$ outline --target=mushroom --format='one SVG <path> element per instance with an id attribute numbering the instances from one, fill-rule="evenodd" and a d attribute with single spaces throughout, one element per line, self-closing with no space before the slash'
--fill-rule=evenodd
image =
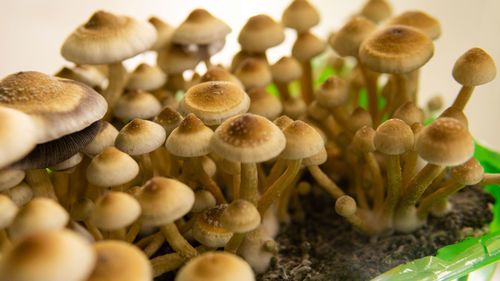
<path id="1" fill-rule="evenodd" d="M 0 220 L 0 253 L 4 253 L 5 250 L 11 246 L 11 242 L 7 232 L 7 227 L 11 224 L 15 217 L 18 211 L 18 207 L 7 195 L 0 194 L 0 215 L 1 213 Z"/>
<path id="2" fill-rule="evenodd" d="M 200 83 L 212 81 L 225 81 L 234 83 L 241 87 L 243 89 L 245 88 L 244 87 L 240 80 L 235 76 L 223 68 L 219 66 L 212 66 L 207 69 L 207 70 L 205 74 L 201 77 L 200 82 Z"/>
<path id="3" fill-rule="evenodd" d="M 250 99 L 250 106 L 247 112 L 263 116 L 271 120 L 277 118 L 281 114 L 282 110 L 282 105 L 280 101 L 274 96 L 265 89 L 261 87 L 257 87 L 248 91 L 248 95 Z"/>
<path id="4" fill-rule="evenodd" d="M 275 21 L 269 16 L 264 14 L 260 14 L 255 16 L 250 17 L 241 30 L 238 37 L 238 41 L 240 44 L 243 51 L 260 55 L 267 61 L 266 50 L 280 44 L 284 41 L 285 37 L 283 26 Z"/>
<path id="5" fill-rule="evenodd" d="M 168 80 L 165 86 L 167 90 L 169 90 L 175 93 L 179 90 L 184 91 L 186 90 L 186 83 L 183 77 L 183 72 L 189 69 L 193 69 L 199 64 L 200 58 L 190 53 L 188 53 L 179 46 L 168 43 L 165 47 L 158 51 L 157 62 L 158 66 L 168 75 Z"/>
<path id="6" fill-rule="evenodd" d="M 220 219 L 222 226 L 226 229 L 234 233 L 231 238 L 224 247 L 225 251 L 236 253 L 240 245 L 243 241 L 246 233 L 254 230 L 258 228 L 261 222 L 261 217 L 255 205 L 245 200 L 239 199 L 232 201 L 224 211 Z"/>
<path id="7" fill-rule="evenodd" d="M 0 123 L 1 121 L 0 130 L 0 167 L 2 168 L 24 157 L 35 147 L 37 142 L 36 131 L 36 124 L 29 116 L 17 110 L 4 107 L 0 107 Z M 0 84 L 0 95 L 5 89 Z M 2 96 L 1 94 L 0 101 Z"/>
<path id="8" fill-rule="evenodd" d="M 389 3 L 385 0 L 367 0 L 365 4 L 363 6 L 360 12 L 363 16 L 371 20 L 376 23 L 379 23 L 385 20 L 390 17 L 392 13 L 392 9 Z"/>
<path id="9" fill-rule="evenodd" d="M 215 249 L 220 247 L 224 247 L 232 237 L 233 233 L 224 227 L 221 223 L 221 219 L 223 215 L 225 210 L 229 206 L 226 204 L 220 204 L 213 207 L 206 209 L 198 215 L 196 217 L 193 224 L 192 231 L 193 238 L 203 245 L 211 249 Z"/>
<path id="10" fill-rule="evenodd" d="M 102 91 L 102 89 L 105 85 L 107 81 L 106 75 L 104 74 L 95 67 L 90 65 L 76 65 L 70 68 L 64 67 L 57 72 L 54 76 L 58 77 L 77 81 L 85 84 L 93 88 L 97 91 Z"/>
<path id="11" fill-rule="evenodd" d="M 270 67 L 274 83 L 278 89 L 280 96 L 281 101 L 285 102 L 287 100 L 292 98 L 289 92 L 289 84 L 294 81 L 300 78 L 302 74 L 302 69 L 300 63 L 296 59 L 292 57 L 288 57 L 284 56 L 272 65 Z"/>
<path id="12" fill-rule="evenodd" d="M 166 76 L 158 66 L 152 66 L 145 63 L 140 63 L 128 77 L 128 81 L 125 89 L 132 90 L 136 90 L 151 91 L 159 88 L 164 85 L 167 80 Z"/>
<path id="13" fill-rule="evenodd" d="M 157 38 L 154 44 L 151 46 L 151 50 L 158 51 L 165 47 L 165 46 L 169 44 L 170 41 L 174 31 L 174 28 L 170 25 L 159 18 L 155 16 L 153 16 L 148 19 L 149 23 L 153 25 L 157 32 Z"/>
<path id="14" fill-rule="evenodd" d="M 269 67 L 264 61 L 250 57 L 242 61 L 239 65 L 235 72 L 236 77 L 241 81 L 247 91 L 253 88 L 260 87 L 265 87 L 272 82 L 272 75 L 270 71 Z"/>

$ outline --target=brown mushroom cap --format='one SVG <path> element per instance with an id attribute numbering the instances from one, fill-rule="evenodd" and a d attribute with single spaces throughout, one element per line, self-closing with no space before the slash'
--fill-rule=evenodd
<path id="1" fill-rule="evenodd" d="M 242 50 L 260 53 L 265 52 L 269 48 L 276 46 L 283 42 L 285 38 L 284 30 L 283 26 L 275 21 L 270 16 L 263 14 L 250 17 L 240 32 L 238 38 L 238 42 L 240 43 Z"/>
<path id="2" fill-rule="evenodd" d="M 272 82 L 272 75 L 270 71 L 269 67 L 265 61 L 258 59 L 250 57 L 242 61 L 239 65 L 235 72 L 236 77 L 240 80 L 247 90 L 256 87 L 265 87 Z"/>
<path id="3" fill-rule="evenodd" d="M 33 120 L 38 128 L 38 143 L 42 143 L 59 138 L 65 135 L 82 130 L 103 117 L 107 109 L 107 104 L 103 97 L 96 92 L 91 88 L 79 82 L 52 77 L 39 72 L 31 71 L 11 74 L 0 81 L 0 106 L 16 109 L 28 114 Z"/>
<path id="4" fill-rule="evenodd" d="M 92 184 L 99 186 L 106 187 L 120 185 L 128 182 L 135 178 L 139 172 L 139 166 L 132 157 L 114 147 L 106 147 L 101 153 L 94 157 L 87 168 L 86 175 L 88 181 Z"/>
<path id="5" fill-rule="evenodd" d="M 336 200 L 335 205 L 335 209 L 336 213 L 343 217 L 350 217 L 356 213 L 357 209 L 357 205 L 354 199 L 351 197 L 347 195 L 343 195 Z"/>
<path id="6" fill-rule="evenodd" d="M 133 156 L 145 154 L 153 151 L 165 143 L 166 133 L 162 126 L 154 122 L 140 119 L 134 119 L 121 129 L 115 141 L 115 146 L 126 153 Z"/>
<path id="7" fill-rule="evenodd" d="M 371 127 L 373 127 L 373 121 L 368 111 L 361 107 L 358 107 L 354 109 L 349 118 L 348 125 L 349 129 L 353 132 L 357 131 L 359 129 L 364 126 Z"/>
<path id="8" fill-rule="evenodd" d="M 208 252 L 192 259 L 180 270 L 175 279 L 177 281 L 232 281 L 236 280 L 241 281 L 255 281 L 254 273 L 246 261 L 236 255 L 225 252 Z"/>
<path id="9" fill-rule="evenodd" d="M 270 69 L 274 80 L 280 82 L 287 83 L 291 82 L 300 78 L 302 74 L 302 69 L 299 62 L 293 57 L 288 57 L 284 56 L 271 66 Z"/>
<path id="10" fill-rule="evenodd" d="M 200 83 L 204 82 L 215 81 L 225 81 L 234 83 L 238 85 L 242 88 L 244 88 L 243 85 L 236 76 L 235 76 L 228 71 L 223 68 L 219 66 L 212 66 L 207 69 L 207 70 L 205 74 L 201 77 L 201 79 Z"/>
<path id="11" fill-rule="evenodd" d="M 285 26 L 294 29 L 299 33 L 308 30 L 319 23 L 319 13 L 308 1 L 304 0 L 295 0 L 284 10 L 282 17 L 282 21 Z"/>
<path id="12" fill-rule="evenodd" d="M 424 119 L 424 114 L 422 110 L 415 105 L 415 103 L 411 102 L 407 102 L 403 104 L 394 112 L 393 117 L 402 120 L 407 124 L 410 126 L 414 124 L 415 123 L 422 123 Z"/>
<path id="13" fill-rule="evenodd" d="M 354 16 L 341 28 L 335 33 L 330 43 L 334 50 L 341 56 L 350 56 L 357 57 L 359 53 L 359 48 L 362 42 L 373 32 L 378 28 L 373 22 L 362 16 Z"/>
<path id="14" fill-rule="evenodd" d="M 453 118 L 457 120 L 466 128 L 468 128 L 468 119 L 467 117 L 462 110 L 454 106 L 450 106 L 441 113 L 440 117 L 448 117 Z"/>
<path id="15" fill-rule="evenodd" d="M 197 241 L 204 245 L 208 247 L 214 248 L 223 247 L 231 238 L 233 234 L 232 232 L 224 228 L 221 223 L 221 218 L 224 212 L 228 205 L 226 204 L 220 204 L 208 209 L 204 210 L 201 214 L 196 217 L 192 230 L 193 236 Z"/>
<path id="16" fill-rule="evenodd" d="M 0 107 L 0 168 L 1 168 L 24 157 L 35 147 L 38 140 L 36 130 L 36 123 L 27 115 L 17 110 L 3 107 Z"/>
<path id="17" fill-rule="evenodd" d="M 321 84 L 316 91 L 316 97 L 318 104 L 324 107 L 331 108 L 347 103 L 349 97 L 349 93 L 347 84 L 345 80 L 340 78 L 336 76 L 330 76 Z"/>
<path id="18" fill-rule="evenodd" d="M 184 96 L 179 105 L 181 112 L 186 113 L 193 113 L 207 125 L 217 125 L 221 123 L 225 120 L 230 117 L 247 111 L 250 104 L 250 100 L 248 96 L 240 87 L 233 83 L 222 81 L 213 81 L 201 83 L 190 88 Z"/>
<path id="19" fill-rule="evenodd" d="M 250 99 L 250 106 L 247 112 L 263 116 L 271 120 L 275 118 L 281 114 L 282 110 L 282 105 L 279 99 L 270 93 L 264 88 L 260 87 L 256 87 L 248 91 L 248 95 Z"/>
<path id="20" fill-rule="evenodd" d="M 285 159 L 292 160 L 307 158 L 317 154 L 321 152 L 324 147 L 324 142 L 320 134 L 312 127 L 303 121 L 298 120 L 293 122 L 289 125 L 283 130 L 286 140 L 286 147 L 279 156 Z"/>
<path id="21" fill-rule="evenodd" d="M 445 117 L 441 117 L 423 128 L 419 134 L 417 134 L 415 142 L 415 150 L 422 158 L 430 163 L 437 165 L 450 166 L 454 166 L 462 164 L 471 158 L 474 152 L 474 143 L 472 137 L 466 127 L 456 119 Z"/>
<path id="22" fill-rule="evenodd" d="M 166 148 L 171 154 L 182 157 L 196 157 L 205 155 L 211 152 L 210 144 L 210 140 L 213 135 L 213 131 L 202 123 L 203 122 L 193 114 L 189 113 L 183 120 L 176 129 L 174 129 L 168 138 L 165 144 Z"/>
<path id="23" fill-rule="evenodd" d="M 412 11 L 407 11 L 401 14 L 390 19 L 387 24 L 390 25 L 404 25 L 414 27 L 419 29 L 427 35 L 430 39 L 435 40 L 439 38 L 441 34 L 441 25 L 437 19 L 421 11 L 414 10 Z"/>
<path id="24" fill-rule="evenodd" d="M 472 48 L 459 57 L 455 63 L 452 74 L 455 80 L 462 85 L 467 86 L 478 86 L 490 82 L 495 78 L 497 70 L 496 69 L 496 65 L 492 57 L 485 51 L 479 48 Z"/>
<path id="25" fill-rule="evenodd" d="M 451 172 L 452 177 L 460 184 L 469 185 L 474 185 L 479 183 L 483 179 L 484 173 L 484 169 L 476 158 L 472 158 L 464 163 L 458 166 L 452 167 Z"/>
<path id="26" fill-rule="evenodd" d="M 359 129 L 356 132 L 351 142 L 350 147 L 353 151 L 355 153 L 359 155 L 363 155 L 365 153 L 370 152 L 374 152 L 376 148 L 375 147 L 374 141 L 375 135 L 375 130 L 372 128 L 365 126 L 364 126 Z"/>
<path id="27" fill-rule="evenodd" d="M 174 30 L 174 28 L 170 25 L 159 18 L 154 16 L 153 16 L 148 19 L 149 23 L 153 25 L 157 32 L 157 38 L 155 42 L 151 47 L 152 50 L 157 50 L 157 51 L 161 49 L 169 43 L 173 34 Z"/>
<path id="28" fill-rule="evenodd" d="M 152 66 L 145 63 L 140 63 L 135 69 L 129 76 L 126 88 L 130 90 L 140 89 L 141 90 L 148 91 L 156 89 L 161 87 L 165 83 L 167 79 L 165 74 L 161 70 L 158 66 Z"/>
<path id="29" fill-rule="evenodd" d="M 194 69 L 200 61 L 199 57 L 193 54 L 186 52 L 181 46 L 170 44 L 166 44 L 168 45 L 158 51 L 157 62 L 158 66 L 167 74 L 179 74 L 189 69 Z"/>
<path id="30" fill-rule="evenodd" d="M 285 147 L 286 141 L 284 136 L 279 128 L 266 118 L 252 114 L 242 114 L 233 117 L 227 120 L 216 129 L 214 135 L 211 140 L 211 144 L 213 151 L 225 158 L 232 161 L 245 163 L 262 162 L 270 159 L 278 155 Z"/>
<path id="31" fill-rule="evenodd" d="M 97 11 L 91 16 L 87 22 L 80 26 L 68 36 L 62 46 L 61 53 L 64 58 L 78 64 L 107 64 L 121 61 L 134 56 L 149 49 L 153 45 L 157 38 L 157 34 L 155 28 L 147 22 L 143 21 L 139 21 L 127 16 L 118 16 L 108 12 L 102 11 Z"/>
<path id="32" fill-rule="evenodd" d="M 162 107 L 159 101 L 155 97 L 155 96 L 147 92 L 140 90 L 133 90 L 121 95 L 116 103 L 113 108 L 113 114 L 118 118 L 122 119 L 129 120 L 137 118 L 144 119 L 151 119 L 157 115 L 158 115 Z"/>
<path id="33" fill-rule="evenodd" d="M 100 71 L 94 66 L 90 65 L 76 65 L 70 68 L 64 67 L 53 76 L 77 81 L 85 84 L 93 88 L 98 87 L 102 88 L 107 80 L 106 75 Z"/>
<path id="34" fill-rule="evenodd" d="M 106 147 L 113 146 L 116 138 L 119 132 L 116 128 L 107 121 L 103 121 L 99 130 L 99 131 L 95 137 L 83 150 L 84 153 L 94 156 L 102 152 Z"/>
<path id="35" fill-rule="evenodd" d="M 286 127 L 292 123 L 293 123 L 294 120 L 285 115 L 283 115 L 273 120 L 273 122 L 280 130 L 284 130 Z"/>
<path id="36" fill-rule="evenodd" d="M 375 135 L 373 141 L 376 149 L 381 152 L 390 155 L 400 155 L 412 149 L 414 144 L 414 137 L 413 132 L 410 127 L 406 123 L 399 119 L 389 119 L 380 125 L 376 130 Z"/>
<path id="37" fill-rule="evenodd" d="M 314 57 L 322 53 L 326 48 L 326 42 L 316 36 L 310 32 L 303 32 L 298 35 L 296 40 L 292 48 L 292 56 L 299 61 L 309 61 Z"/>
<path id="38" fill-rule="evenodd" d="M 375 22 L 376 23 L 378 23 L 390 17 L 392 13 L 392 9 L 389 3 L 385 0 L 368 0 L 362 8 L 361 10 L 361 14 L 367 18 Z"/>
<path id="39" fill-rule="evenodd" d="M 362 43 L 359 52 L 359 57 L 362 63 L 372 70 L 377 72 L 388 73 L 407 73 L 417 69 L 426 63 L 432 56 L 434 51 L 434 47 L 431 39 L 424 33 L 416 28 L 400 25 L 393 25 L 374 32 Z"/>
<path id="40" fill-rule="evenodd" d="M 154 122 L 158 123 L 159 124 L 165 129 L 167 137 L 176 127 L 177 127 L 183 119 L 182 115 L 170 106 L 167 106 L 155 117 Z"/>
<path id="41" fill-rule="evenodd" d="M 108 231 L 117 230 L 129 226 L 140 216 L 141 208 L 139 204 L 135 198 L 128 194 L 123 192 L 110 191 L 108 192 L 97 200 L 94 208 L 90 216 L 90 219 L 94 225 L 101 229 Z"/>
<path id="42" fill-rule="evenodd" d="M 192 44 L 209 44 L 215 41 L 220 40 L 225 38 L 227 34 L 231 32 L 231 28 L 225 23 L 211 14 L 207 11 L 203 9 L 194 9 L 188 16 L 182 24 L 175 30 L 171 40 L 176 43 L 185 45 Z"/>
<path id="43" fill-rule="evenodd" d="M 261 221 L 261 217 L 255 205 L 245 200 L 240 199 L 234 201 L 230 203 L 223 213 L 220 219 L 222 226 L 226 229 L 232 232 L 239 233 L 245 233 L 251 231 L 255 229 L 260 225 Z"/>

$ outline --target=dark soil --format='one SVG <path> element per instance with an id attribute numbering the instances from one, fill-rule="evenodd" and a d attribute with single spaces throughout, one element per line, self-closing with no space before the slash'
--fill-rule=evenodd
<path id="1" fill-rule="evenodd" d="M 435 255 L 439 248 L 461 241 L 466 236 L 479 236 L 488 231 L 487 224 L 492 220 L 493 216 L 489 206 L 494 202 L 494 198 L 481 187 L 468 187 L 450 198 L 454 207 L 452 212 L 446 216 L 441 218 L 430 217 L 426 226 L 411 234 L 398 234 L 372 241 L 355 230 L 342 218 L 334 213 L 334 201 L 321 191 L 314 192 L 307 196 L 301 198 L 302 206 L 306 214 L 304 220 L 293 220 L 290 225 L 283 227 L 277 238 L 279 245 L 279 254 L 272 262 L 271 270 L 258 276 L 257 280 L 267 281 L 274 280 L 368 280 L 398 265 L 429 255 Z"/>

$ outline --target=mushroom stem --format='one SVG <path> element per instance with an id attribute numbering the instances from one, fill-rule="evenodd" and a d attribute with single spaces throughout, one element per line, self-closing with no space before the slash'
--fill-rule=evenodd
<path id="1" fill-rule="evenodd" d="M 461 89 L 453 103 L 452 106 L 456 107 L 459 109 L 463 111 L 474 90 L 475 87 L 473 86 L 467 86 L 463 85 Z"/>
<path id="2" fill-rule="evenodd" d="M 165 237 L 172 249 L 178 253 L 183 257 L 190 258 L 194 257 L 198 255 L 198 253 L 195 248 L 192 247 L 189 242 L 185 240 L 185 239 L 179 232 L 177 227 L 173 221 L 160 227 L 161 231 Z"/>
<path id="3" fill-rule="evenodd" d="M 233 200 L 235 200 L 240 199 L 240 191 L 241 179 L 241 175 L 239 174 L 233 174 L 235 175 L 231 175 L 232 179 L 233 195 Z"/>
<path id="4" fill-rule="evenodd" d="M 160 235 L 163 237 L 164 237 L 162 233 L 161 232 L 158 232 L 154 233 L 144 237 L 138 241 L 133 244 L 141 249 L 144 248 L 153 240 L 156 235 Z"/>
<path id="5" fill-rule="evenodd" d="M 384 184 L 381 173 L 379 165 L 372 151 L 364 153 L 364 157 L 372 176 L 372 183 L 374 191 L 374 210 L 380 210 L 383 203 L 384 197 Z"/>
<path id="6" fill-rule="evenodd" d="M 139 233 L 141 225 L 139 221 L 135 221 L 130 227 L 128 231 L 125 236 L 125 238 L 124 240 L 129 243 L 133 243 L 133 242 L 137 236 L 138 232 Z"/>
<path id="7" fill-rule="evenodd" d="M 85 219 L 83 222 L 85 225 L 90 234 L 93 236 L 96 241 L 99 241 L 104 239 L 103 235 L 99 229 L 93 224 L 88 220 L 90 219 Z"/>
<path id="8" fill-rule="evenodd" d="M 165 255 L 159 256 L 154 258 L 150 260 L 153 270 L 153 277 L 157 277 L 167 272 L 175 270 L 180 267 L 185 263 L 187 259 L 177 253 L 170 253 Z M 195 249 L 201 253 L 208 251 L 204 246 L 200 246 Z"/>
<path id="9" fill-rule="evenodd" d="M 256 163 L 241 163 L 241 180 L 240 195 L 241 199 L 243 199 L 255 204 L 257 203 L 258 195 L 258 174 L 257 170 Z"/>
<path id="10" fill-rule="evenodd" d="M 230 240 L 228 241 L 224 247 L 224 251 L 226 251 L 235 254 L 243 241 L 246 235 L 246 233 L 234 233 Z"/>
<path id="11" fill-rule="evenodd" d="M 0 230 L 0 253 L 4 253 L 7 249 L 11 247 L 12 243 L 9 238 L 6 229 L 2 229 L 4 230 Z"/>
<path id="12" fill-rule="evenodd" d="M 374 126 L 378 125 L 379 116 L 378 111 L 378 103 L 379 101 L 377 97 L 377 77 L 375 73 L 371 72 L 365 67 L 361 64 L 359 64 L 366 86 L 367 90 L 368 102 L 368 110 L 371 116 L 374 123 Z"/>
<path id="13" fill-rule="evenodd" d="M 403 193 L 407 186 L 409 182 L 414 175 L 418 159 L 418 154 L 416 151 L 412 150 L 407 153 L 405 158 L 403 167 L 402 172 L 401 188 L 401 192 Z"/>
<path id="14" fill-rule="evenodd" d="M 54 172 L 53 179 L 54 190 L 57 197 L 61 205 L 65 207 L 67 210 L 69 207 L 68 197 L 69 189 L 69 173 L 63 172 Z"/>
<path id="15" fill-rule="evenodd" d="M 281 174 L 282 174 L 286 167 L 286 161 L 282 158 L 278 158 L 271 169 L 271 170 L 268 177 L 267 176 L 266 184 L 266 188 L 269 186 L 278 179 Z"/>
<path id="16" fill-rule="evenodd" d="M 110 239 L 121 240 L 125 240 L 126 234 L 126 230 L 125 228 L 121 228 L 119 229 L 113 230 L 109 232 L 109 237 Z"/>
<path id="17" fill-rule="evenodd" d="M 303 73 L 300 79 L 301 90 L 302 98 L 306 104 L 307 105 L 308 105 L 314 100 L 313 89 L 312 67 L 310 62 L 309 60 L 307 61 L 302 61 L 301 64 Z"/>
<path id="18" fill-rule="evenodd" d="M 153 177 L 153 165 L 150 153 L 148 153 L 140 155 L 140 160 L 139 162 L 140 168 L 142 172 L 142 182 L 143 184 L 148 180 Z"/>
<path id="19" fill-rule="evenodd" d="M 26 170 L 26 180 L 31 187 L 33 192 L 33 197 L 46 197 L 54 200 L 57 202 L 58 200 L 54 191 L 52 183 L 48 174 L 47 170 L 43 169 L 38 169 L 34 170 Z"/>
<path id="20" fill-rule="evenodd" d="M 296 186 L 302 175 L 302 169 L 295 177 L 291 184 L 289 184 L 287 188 L 283 191 L 283 195 L 281 197 L 279 201 L 278 207 L 278 211 L 277 213 L 279 221 L 282 222 L 289 223 L 290 221 L 290 216 L 288 212 L 288 209 L 291 198 L 294 193 L 296 193 Z"/>
<path id="21" fill-rule="evenodd" d="M 163 234 L 159 232 L 154 235 L 153 235 L 152 239 L 148 245 L 146 246 L 145 246 L 144 250 L 143 250 L 146 255 L 146 256 L 150 257 L 156 253 L 161 247 L 165 241 L 165 238 Z"/>
<path id="22" fill-rule="evenodd" d="M 429 212 L 435 206 L 447 199 L 451 195 L 457 192 L 461 189 L 465 187 L 465 185 L 459 183 L 452 178 L 447 181 L 436 191 L 423 199 L 419 205 L 417 211 L 417 215 L 420 220 L 426 220 Z"/>
<path id="23" fill-rule="evenodd" d="M 106 100 L 108 104 L 108 111 L 107 115 L 109 116 L 114 106 L 123 92 L 125 86 L 127 81 L 127 71 L 122 62 L 118 62 L 114 63 L 108 65 L 109 74 L 108 83 L 108 87 L 104 90 L 103 95 Z"/>
<path id="24" fill-rule="evenodd" d="M 283 102 L 290 99 L 291 97 L 289 92 L 288 83 L 287 83 L 275 81 L 274 82 L 280 94 L 280 100 Z"/>
<path id="25" fill-rule="evenodd" d="M 448 173 L 447 169 L 443 169 L 441 173 L 436 177 L 425 191 L 422 196 L 422 197 L 426 197 L 439 189 L 442 185 L 443 180 L 446 176 Z"/>
<path id="26" fill-rule="evenodd" d="M 216 199 L 218 204 L 228 203 L 227 202 L 224 196 L 216 182 L 210 177 L 208 175 L 204 169 L 203 169 L 201 161 L 201 157 L 192 157 L 187 160 L 187 164 L 193 167 L 195 174 L 198 178 L 203 187 L 204 187 L 213 194 Z"/>
<path id="27" fill-rule="evenodd" d="M 500 174 L 494 173 L 485 173 L 482 180 L 481 181 L 478 185 L 484 186 L 489 185 L 499 185 L 500 183 Z"/>
<path id="28" fill-rule="evenodd" d="M 86 181 L 86 170 L 91 160 L 88 156 L 84 156 L 80 164 L 76 167 L 74 172 L 70 175 L 69 182 L 69 188 L 66 200 L 70 206 L 75 202 L 82 200 L 85 196 L 87 179 Z"/>
<path id="29" fill-rule="evenodd" d="M 351 176 L 353 186 L 352 186 L 354 191 L 356 195 L 356 198 L 360 207 L 364 209 L 368 209 L 370 207 L 369 206 L 367 198 L 366 193 L 362 185 L 362 174 L 363 170 L 360 163 L 359 162 L 351 168 L 353 168 L 353 173 Z"/>
<path id="30" fill-rule="evenodd" d="M 393 114 L 394 112 L 398 107 L 406 102 L 411 100 L 411 99 L 408 92 L 407 81 L 407 77 L 403 74 L 393 74 L 393 75 L 395 79 L 395 88 L 391 95 L 391 99 L 388 104 L 390 104 L 390 108 L 389 106 L 387 113 L 389 114 L 389 119 Z"/>
<path id="31" fill-rule="evenodd" d="M 388 185 L 388 189 L 387 196 L 384 202 L 380 215 L 380 224 L 384 226 L 381 228 L 392 227 L 392 220 L 395 209 L 399 198 L 401 185 L 401 178 L 400 155 L 388 155 L 387 160 L 387 169 Z"/>
<path id="32" fill-rule="evenodd" d="M 302 161 L 302 158 L 297 160 L 292 160 L 288 161 L 288 166 L 286 170 L 262 195 L 258 202 L 257 208 L 262 218 L 263 217 L 268 208 L 280 197 L 284 189 L 293 181 L 295 177 L 299 172 Z"/>
<path id="33" fill-rule="evenodd" d="M 308 166 L 308 169 L 311 174 L 318 184 L 322 187 L 335 199 L 337 199 L 343 195 L 345 195 L 341 188 L 337 186 L 335 182 L 334 182 L 321 170 L 319 166 L 315 165 L 313 166 Z"/>
<path id="34" fill-rule="evenodd" d="M 406 74 L 407 78 L 407 86 L 410 99 L 413 103 L 418 104 L 418 93 L 419 85 L 420 69 L 416 69 L 416 70 Z"/>

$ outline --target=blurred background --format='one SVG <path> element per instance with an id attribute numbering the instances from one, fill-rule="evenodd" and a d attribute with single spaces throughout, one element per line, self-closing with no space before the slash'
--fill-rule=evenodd
<path id="1" fill-rule="evenodd" d="M 241 28 L 249 17 L 264 12 L 279 21 L 283 10 L 291 0 L 253 0 L 249 1 L 225 0 L 185 0 L 181 1 L 167 0 L 88 0 L 84 1 L 64 0 L 23 0 L 11 1 L 1 0 L 0 5 L 0 77 L 22 70 L 34 70 L 52 74 L 64 65 L 72 65 L 59 55 L 60 47 L 66 37 L 79 25 L 85 22 L 95 10 L 102 9 L 118 14 L 128 14 L 144 21 L 154 14 L 174 26 L 182 22 L 191 10 L 199 7 L 204 8 L 230 25 L 234 30 L 228 38 L 225 49 L 213 58 L 213 62 L 229 64 L 233 54 L 239 50 L 236 38 Z M 435 43 L 435 56 L 421 71 L 420 102 L 422 106 L 432 96 L 438 93 L 442 94 L 446 105 L 450 105 L 461 86 L 452 79 L 451 72 L 455 59 L 471 47 L 482 47 L 500 64 L 500 0 L 478 0 L 474 1 L 458 0 L 392 0 L 395 15 L 407 10 L 419 9 L 439 19 L 442 25 L 443 34 Z M 466 108 L 466 113 L 469 118 L 471 131 L 477 140 L 483 144 L 500 151 L 500 103 L 500 77 L 490 83 L 478 87 Z M 326 40 L 330 32 L 339 28 L 349 16 L 357 12 L 366 0 L 337 1 L 327 0 L 309 0 L 320 12 L 323 21 L 313 31 Z M 295 39 L 295 34 L 289 29 L 285 43 L 270 50 L 268 54 L 271 64 L 282 56 L 291 54 L 291 47 Z M 154 62 L 154 58 L 147 55 L 143 55 L 126 63 L 131 68 L 139 61 Z"/>

